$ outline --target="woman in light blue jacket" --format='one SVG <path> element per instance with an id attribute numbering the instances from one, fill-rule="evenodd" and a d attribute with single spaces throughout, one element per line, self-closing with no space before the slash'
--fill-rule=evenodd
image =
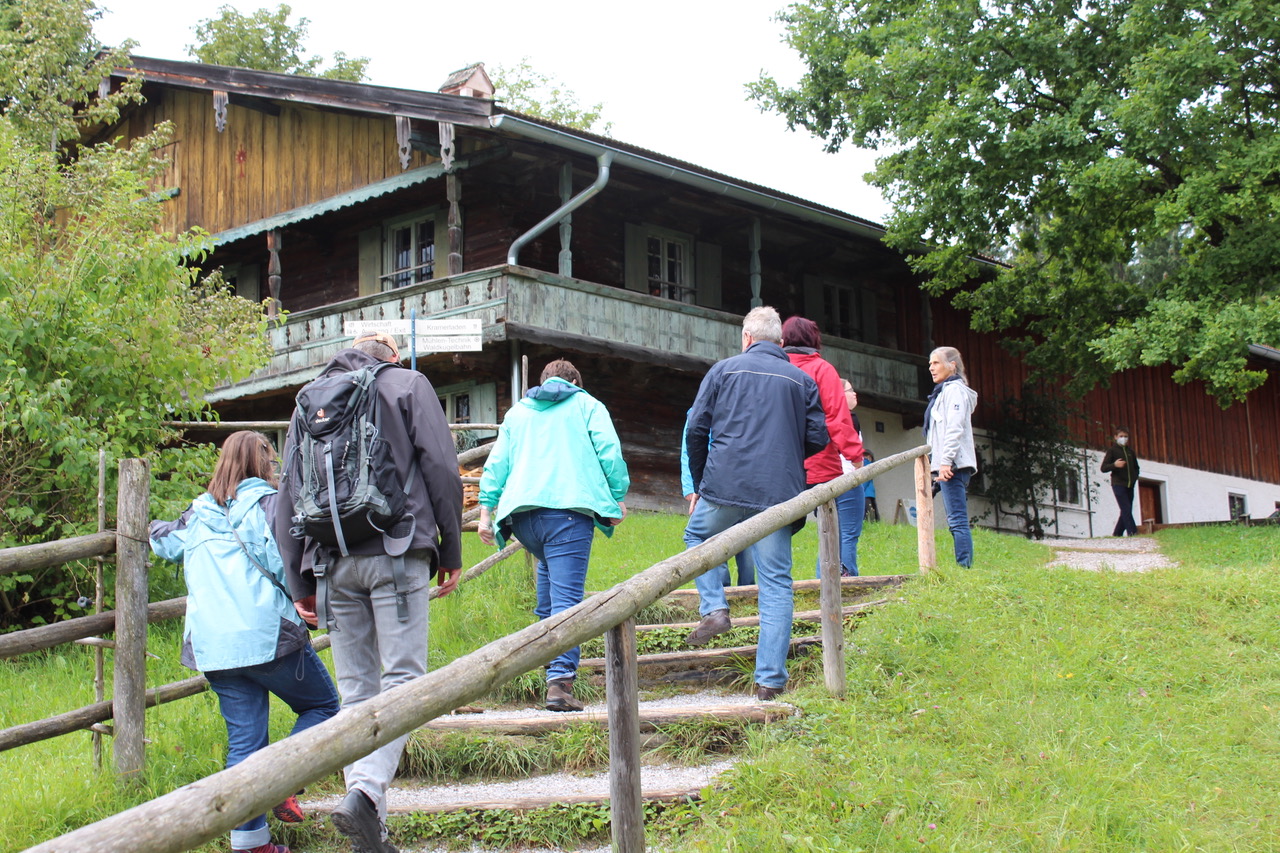
<path id="1" fill-rule="evenodd" d="M 228 733 L 228 768 L 268 744 L 269 694 L 276 694 L 298 715 L 292 732 L 296 733 L 336 715 L 340 702 L 332 680 L 310 644 L 310 637 L 286 589 L 283 566 L 270 526 L 276 498 L 276 453 L 264 435 L 241 430 L 225 440 L 210 486 L 176 521 L 152 521 L 150 529 L 151 547 L 158 557 L 183 564 L 188 594 L 182 653 L 182 664 L 203 672 L 217 696 Z M 233 853 L 289 853 L 287 846 L 273 844 L 265 815 L 256 816 L 230 832 Z M 272 810 L 279 819 L 290 823 L 304 820 L 295 795 Z"/>
<path id="2" fill-rule="evenodd" d="M 629 475 L 612 420 L 604 405 L 582 390 L 580 372 L 566 359 L 550 362 L 541 374 L 541 383 L 507 412 L 480 482 L 480 517 L 478 531 L 485 544 L 500 546 L 512 535 L 536 558 L 537 616 L 542 620 L 582 602 L 594 529 L 601 529 L 608 537 L 625 516 L 624 498 L 630 486 Z M 578 646 L 553 659 L 547 669 L 546 708 L 555 711 L 580 711 L 584 705 L 572 695 L 579 658 Z"/>

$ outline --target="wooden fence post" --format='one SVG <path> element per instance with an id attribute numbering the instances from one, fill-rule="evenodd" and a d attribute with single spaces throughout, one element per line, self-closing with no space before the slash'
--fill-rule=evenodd
<path id="1" fill-rule="evenodd" d="M 921 456 L 916 459 L 915 468 L 917 537 L 920 572 L 924 574 L 936 568 L 936 545 L 934 535 L 934 504 L 930 463 L 928 456 Z"/>
<path id="2" fill-rule="evenodd" d="M 818 522 L 820 577 L 820 600 L 823 665 L 826 687 L 831 695 L 841 697 L 845 695 L 846 685 L 841 583 L 840 528 L 835 501 L 829 501 L 817 507 Z"/>
<path id="3" fill-rule="evenodd" d="M 147 640 L 148 572 L 147 567 L 150 475 L 148 461 L 140 459 L 126 459 L 119 463 L 117 514 L 116 643 L 114 658 L 113 712 L 115 721 L 114 762 L 117 775 L 121 780 L 140 781 L 145 761 L 144 740 L 146 697 L 145 653 Z"/>
<path id="4" fill-rule="evenodd" d="M 610 746 L 610 772 L 611 828 L 614 853 L 645 853 L 644 821 L 642 800 L 639 737 L 637 644 L 634 615 L 624 620 L 606 632 L 606 693 Z"/>

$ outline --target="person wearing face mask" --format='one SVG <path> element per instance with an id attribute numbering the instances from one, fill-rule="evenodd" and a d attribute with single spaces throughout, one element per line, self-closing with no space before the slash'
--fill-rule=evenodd
<path id="1" fill-rule="evenodd" d="M 1119 509 L 1119 518 L 1112 535 L 1118 537 L 1126 534 L 1130 536 L 1136 535 L 1137 529 L 1132 513 L 1134 495 L 1139 477 L 1139 463 L 1135 453 L 1128 445 L 1129 433 L 1126 427 L 1118 427 L 1115 434 L 1115 442 L 1105 455 L 1101 464 L 1101 472 L 1111 474 L 1111 484 Z"/>

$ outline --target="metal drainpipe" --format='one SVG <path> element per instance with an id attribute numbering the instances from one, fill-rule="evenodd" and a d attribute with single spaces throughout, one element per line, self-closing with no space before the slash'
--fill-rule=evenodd
<path id="1" fill-rule="evenodd" d="M 598 174 L 594 183 L 515 240 L 509 249 L 507 259 L 507 265 L 517 265 L 519 252 L 525 245 L 599 193 L 609 181 L 610 169 L 614 156 L 614 152 L 606 150 L 597 156 Z"/>

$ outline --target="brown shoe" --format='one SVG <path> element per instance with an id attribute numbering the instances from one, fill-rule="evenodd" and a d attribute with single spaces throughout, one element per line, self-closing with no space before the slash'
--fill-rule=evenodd
<path id="1" fill-rule="evenodd" d="M 771 701 L 785 692 L 785 686 L 779 687 L 769 687 L 756 685 L 756 698 L 760 701 Z"/>
<path id="2" fill-rule="evenodd" d="M 718 609 L 703 617 L 697 626 L 687 637 L 686 643 L 691 646 L 703 646 L 713 638 L 730 630 L 732 626 L 728 609 Z"/>
<path id="3" fill-rule="evenodd" d="M 583 711 L 584 704 L 573 696 L 573 679 L 558 679 L 548 682 L 545 705 L 547 710 L 561 712 Z"/>

